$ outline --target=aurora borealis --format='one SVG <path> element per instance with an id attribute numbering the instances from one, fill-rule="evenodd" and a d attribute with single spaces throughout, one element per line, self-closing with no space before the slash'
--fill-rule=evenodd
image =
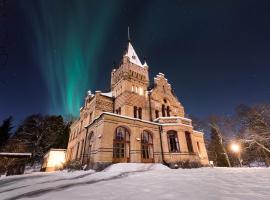
<path id="1" fill-rule="evenodd" d="M 69 3 L 64 3 L 67 1 L 39 1 L 32 4 L 25 5 L 25 13 L 31 23 L 31 27 L 33 31 L 36 42 L 33 47 L 33 51 L 37 52 L 36 62 L 37 62 L 42 71 L 43 79 L 46 83 L 49 93 L 50 103 L 48 107 L 48 112 L 53 113 L 57 113 L 78 115 L 79 109 L 87 90 L 94 84 L 96 77 L 97 60 L 100 50 L 103 45 L 105 34 L 109 30 L 111 22 L 117 10 L 116 4 L 111 4 L 101 5 L 99 8 L 89 15 L 89 8 L 93 7 L 95 3 L 90 1 L 85 1 L 85 4 L 80 1 L 69 1 Z"/>
<path id="2" fill-rule="evenodd" d="M 113 61 L 119 62 L 127 41 L 127 26 L 130 26 L 132 43 L 141 60 L 145 56 L 150 67 L 150 79 L 159 72 L 163 72 L 174 88 L 176 94 L 188 113 L 197 116 L 206 116 L 212 114 L 230 114 L 239 103 L 252 104 L 268 102 L 270 98 L 269 77 L 270 29 L 269 25 L 270 15 L 270 3 L 266 1 L 240 0 L 203 1 L 177 0 L 168 1 L 160 0 L 153 1 L 133 0 L 115 0 L 109 1 L 99 0 L 8 0 L 6 11 L 7 15 L 5 21 L 8 34 L 7 49 L 9 55 L 7 65 L 0 68 L 0 89 L 4 95 L 0 94 L 0 120 L 10 115 L 14 116 L 17 122 L 21 120 L 27 115 L 35 113 L 52 114 L 60 114 L 66 116 L 78 116 L 80 107 L 88 90 L 97 90 L 108 91 L 110 86 L 110 75 Z"/>

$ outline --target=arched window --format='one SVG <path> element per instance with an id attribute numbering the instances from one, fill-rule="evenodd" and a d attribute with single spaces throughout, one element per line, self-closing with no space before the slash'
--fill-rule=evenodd
<path id="1" fill-rule="evenodd" d="M 113 145 L 113 161 L 116 162 L 129 162 L 129 151 L 130 137 L 129 133 L 127 129 L 123 127 L 118 127 L 116 130 Z"/>
<path id="2" fill-rule="evenodd" d="M 188 152 L 193 153 L 194 152 L 193 149 L 192 141 L 190 132 L 187 132 L 186 130 L 185 134 L 188 150 Z"/>
<path id="3" fill-rule="evenodd" d="M 151 133 L 147 131 L 143 131 L 142 135 L 141 136 L 141 152 L 142 162 L 153 162 L 153 140 L 152 135 Z"/>
<path id="4" fill-rule="evenodd" d="M 173 130 L 169 131 L 168 130 L 167 135 L 169 148 L 169 152 L 175 153 L 176 152 L 180 152 L 179 143 L 178 139 L 177 132 Z"/>

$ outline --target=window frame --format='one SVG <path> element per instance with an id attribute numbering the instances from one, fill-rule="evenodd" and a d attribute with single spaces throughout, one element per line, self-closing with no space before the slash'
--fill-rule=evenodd
<path id="1" fill-rule="evenodd" d="M 130 132 L 128 128 L 122 126 L 118 126 L 115 130 L 113 144 L 113 162 L 129 162 L 130 156 Z M 119 129 L 123 129 L 124 132 L 123 132 L 121 137 L 118 136 L 121 136 L 117 133 L 120 133 Z"/>
<path id="2" fill-rule="evenodd" d="M 170 153 L 178 153 L 182 152 L 180 150 L 180 145 L 177 131 L 171 130 L 167 132 L 167 133 L 168 149 Z M 170 135 L 174 135 L 174 145 L 172 145 L 171 140 L 171 139 Z M 175 148 L 176 146 L 176 149 L 173 150 L 173 148 Z"/>

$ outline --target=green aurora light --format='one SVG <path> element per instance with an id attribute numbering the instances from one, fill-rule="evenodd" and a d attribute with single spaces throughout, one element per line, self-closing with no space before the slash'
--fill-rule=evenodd
<path id="1" fill-rule="evenodd" d="M 66 116 L 78 116 L 80 107 L 88 89 L 94 86 L 96 79 L 98 57 L 100 49 L 103 47 L 106 40 L 107 33 L 111 27 L 114 18 L 120 5 L 108 2 L 104 3 L 98 2 L 99 6 L 95 6 L 95 1 L 80 1 L 76 0 L 72 1 L 60 0 L 34 0 L 31 4 L 23 5 L 24 10 L 34 35 L 33 40 L 32 55 L 35 56 L 36 62 L 40 68 L 49 93 L 48 108 L 48 113 L 55 113 L 62 114 Z"/>

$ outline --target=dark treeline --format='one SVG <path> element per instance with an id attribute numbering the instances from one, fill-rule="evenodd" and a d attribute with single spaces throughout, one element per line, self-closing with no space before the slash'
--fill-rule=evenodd
<path id="1" fill-rule="evenodd" d="M 193 123 L 196 129 L 204 131 L 206 133 L 205 137 L 209 159 L 209 160 L 214 161 L 215 166 L 238 166 L 241 160 L 244 166 L 249 166 L 262 164 L 269 167 L 270 147 L 270 105 L 260 105 L 251 106 L 241 105 L 237 106 L 233 115 L 221 116 L 215 115 L 202 119 L 193 118 Z M 229 148 L 232 143 L 238 143 L 241 147 L 240 155 L 241 155 L 240 161 L 236 154 Z"/>
<path id="2" fill-rule="evenodd" d="M 17 129 L 13 130 L 14 128 L 12 125 L 12 117 L 9 117 L 3 121 L 0 125 L 0 152 L 5 152 L 20 153 L 29 152 L 33 154 L 30 160 L 31 164 L 37 163 L 41 163 L 43 157 L 47 152 L 51 148 L 67 148 L 69 133 L 70 126 L 70 122 L 65 122 L 62 116 L 48 115 L 35 114 L 27 117 L 22 122 Z M 18 159 L 10 159 L 2 157 L 0 158 L 0 168 L 7 168 L 15 163 Z M 2 162 L 5 166 L 1 166 Z"/>

